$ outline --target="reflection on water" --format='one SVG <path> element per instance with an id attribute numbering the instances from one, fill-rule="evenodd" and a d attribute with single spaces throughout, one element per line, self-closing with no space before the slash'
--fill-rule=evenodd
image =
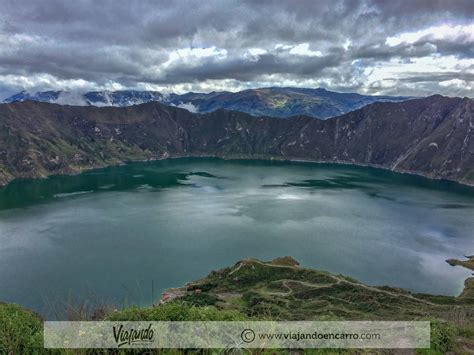
<path id="1" fill-rule="evenodd" d="M 224 161 L 216 159 L 180 159 L 150 163 L 139 163 L 88 172 L 82 175 L 54 177 L 45 180 L 17 181 L 0 190 L 0 300 L 26 305 L 52 318 L 56 307 L 72 299 L 93 298 L 102 303 L 148 305 L 163 290 L 206 275 L 209 271 L 235 263 L 239 259 L 250 257 L 268 259 L 291 254 L 305 266 L 345 274 L 374 285 L 385 284 L 408 288 L 412 291 L 454 295 L 460 292 L 468 271 L 450 266 L 443 260 L 474 253 L 474 189 L 452 183 L 435 181 L 373 169 L 331 165 L 248 161 Z"/>

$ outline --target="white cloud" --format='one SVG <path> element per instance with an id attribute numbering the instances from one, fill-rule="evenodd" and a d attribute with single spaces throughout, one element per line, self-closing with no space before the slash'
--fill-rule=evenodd
<path id="1" fill-rule="evenodd" d="M 177 61 L 189 61 L 195 59 L 213 57 L 217 59 L 223 59 L 227 57 L 227 49 L 220 49 L 213 46 L 212 47 L 202 48 L 185 48 L 179 49 L 172 51 L 169 55 L 169 60 L 163 65 L 169 65 Z"/>
<path id="2" fill-rule="evenodd" d="M 66 105 L 85 106 L 89 105 L 88 104 L 80 92 L 61 92 L 58 98 L 55 102 L 59 104 Z"/>
<path id="3" fill-rule="evenodd" d="M 80 90 L 84 91 L 94 89 L 100 87 L 95 83 L 80 79 L 69 79 L 63 80 L 49 74 L 19 75 L 7 74 L 5 75 L 0 75 L 0 82 L 4 85 L 23 89 L 28 91 L 51 90 L 55 90 L 62 89 L 67 91 Z"/>
<path id="4" fill-rule="evenodd" d="M 292 49 L 288 52 L 291 54 L 295 55 L 308 56 L 312 56 L 319 57 L 323 55 L 322 52 L 318 51 L 313 51 L 309 49 L 309 43 L 303 43 L 290 48 Z"/>
<path id="5" fill-rule="evenodd" d="M 346 40 L 343 45 L 344 50 L 346 50 L 347 51 L 352 43 L 353 42 L 349 39 L 346 39 Z"/>
<path id="6" fill-rule="evenodd" d="M 420 73 L 428 73 L 437 74 L 455 72 L 474 73 L 474 59 L 459 59 L 454 56 L 440 56 L 434 55 L 420 58 L 414 58 L 409 62 L 402 62 L 396 59 L 377 63 L 373 66 L 369 66 L 365 68 L 365 72 L 368 76 L 370 80 L 377 80 L 402 77 L 412 75 L 416 75 Z"/>
<path id="7" fill-rule="evenodd" d="M 250 48 L 243 54 L 243 58 L 249 61 L 254 62 L 258 61 L 261 55 L 268 53 L 267 50 L 260 48 Z"/>
<path id="8" fill-rule="evenodd" d="M 455 86 L 462 87 L 463 85 L 467 85 L 466 81 L 458 79 L 451 79 L 453 80 L 448 80 L 440 82 L 439 85 L 445 87 L 451 86 Z"/>
<path id="9" fill-rule="evenodd" d="M 428 38 L 434 40 L 446 40 L 455 41 L 462 37 L 465 41 L 474 42 L 474 23 L 469 25 L 455 25 L 457 26 L 443 25 L 430 27 L 419 31 L 402 33 L 392 37 L 388 37 L 386 40 L 386 44 L 390 46 L 396 46 L 402 43 L 412 44 L 423 38 Z"/>
<path id="10" fill-rule="evenodd" d="M 467 90 L 472 90 L 474 87 L 474 82 L 467 82 L 466 80 L 456 79 L 450 79 L 452 80 L 447 80 L 440 82 L 439 81 L 439 86 L 443 87 L 444 88 L 458 89 Z"/>
<path id="11" fill-rule="evenodd" d="M 276 44 L 275 47 L 276 50 L 288 50 L 292 48 L 294 47 L 290 45 L 288 45 L 280 44 Z"/>
<path id="12" fill-rule="evenodd" d="M 249 48 L 248 51 L 251 55 L 257 56 L 267 53 L 267 50 L 260 48 Z"/>
<path id="13" fill-rule="evenodd" d="M 409 62 L 404 62 L 396 59 L 392 59 L 388 61 L 378 62 L 365 68 L 363 73 L 366 77 L 366 86 L 371 90 L 366 93 L 377 94 L 384 94 L 396 92 L 402 89 L 405 95 L 414 95 L 419 96 L 440 93 L 450 96 L 470 96 L 474 85 L 474 81 L 460 78 L 446 79 L 438 83 L 436 78 L 443 78 L 455 75 L 454 73 L 472 78 L 474 77 L 474 59 L 459 59 L 452 55 L 448 56 L 433 55 L 419 58 L 414 58 Z"/>
<path id="14" fill-rule="evenodd" d="M 187 103 L 181 103 L 177 105 L 171 105 L 180 108 L 182 108 L 188 110 L 188 111 L 193 113 L 197 113 L 199 112 L 199 108 L 191 103 L 189 102 Z"/>

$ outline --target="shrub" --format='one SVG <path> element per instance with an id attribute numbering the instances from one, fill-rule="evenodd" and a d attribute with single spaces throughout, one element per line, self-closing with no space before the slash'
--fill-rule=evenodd
<path id="1" fill-rule="evenodd" d="M 418 351 L 418 353 L 423 354 L 437 354 L 456 353 L 457 348 L 456 339 L 456 329 L 451 325 L 445 322 L 435 320 L 431 322 L 431 346 L 429 350 Z"/>
<path id="2" fill-rule="evenodd" d="M 0 354 L 16 354 L 39 353 L 43 351 L 43 336 L 42 332 L 43 328 L 41 319 L 35 314 L 15 304 L 10 304 L 0 303 Z"/>

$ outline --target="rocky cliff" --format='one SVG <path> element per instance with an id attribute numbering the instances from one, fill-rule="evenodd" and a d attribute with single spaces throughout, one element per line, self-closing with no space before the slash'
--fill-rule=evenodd
<path id="1" fill-rule="evenodd" d="M 214 156 L 228 158 L 292 159 L 344 163 L 381 167 L 397 171 L 414 173 L 433 178 L 449 179 L 474 184 L 474 100 L 436 96 L 397 103 L 376 103 L 346 114 L 323 121 L 304 116 L 297 116 L 286 119 L 252 116 L 241 112 L 221 110 L 206 114 L 194 114 L 182 109 L 167 106 L 154 102 L 128 107 L 89 107 L 67 106 L 29 101 L 0 105 L 0 182 L 4 185 L 15 178 L 42 177 L 52 174 L 73 173 L 86 169 L 130 161 L 185 156 Z"/>

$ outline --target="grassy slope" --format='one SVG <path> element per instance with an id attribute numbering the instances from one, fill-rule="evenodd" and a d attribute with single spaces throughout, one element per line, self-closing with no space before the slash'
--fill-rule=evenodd
<path id="1" fill-rule="evenodd" d="M 470 298 L 461 298 L 420 294 L 413 294 L 406 290 L 397 288 L 368 286 L 348 277 L 291 265 L 286 261 L 263 262 L 253 259 L 240 261 L 234 266 L 213 272 L 205 278 L 189 284 L 184 288 L 174 291 L 178 293 L 186 292 L 182 299 L 199 304 L 200 300 L 206 300 L 205 304 L 218 306 L 223 309 L 235 309 L 250 316 L 257 315 L 268 315 L 275 319 L 295 320 L 324 318 L 364 320 L 383 319 L 415 319 L 420 317 L 433 316 L 445 319 L 454 319 L 456 314 L 474 310 L 474 300 Z M 471 290 L 473 286 L 469 279 L 466 292 Z M 200 289 L 202 293 L 194 293 L 194 289 Z"/>
<path id="2" fill-rule="evenodd" d="M 293 259 L 286 257 L 267 262 L 252 259 L 241 261 L 233 266 L 212 272 L 206 278 L 190 283 L 182 288 L 169 290 L 180 296 L 175 300 L 156 307 L 144 308 L 129 308 L 104 315 L 106 320 L 143 320 L 156 321 L 269 319 L 279 320 L 432 320 L 432 350 L 425 353 L 438 354 L 450 351 L 461 354 L 474 350 L 474 299 L 469 297 L 453 297 L 413 294 L 403 289 L 367 286 L 351 278 L 299 267 Z M 0 304 L 0 353 L 11 350 L 15 353 L 41 351 L 41 321 L 37 316 L 15 305 Z M 472 294 L 474 283 L 469 281 L 465 291 Z M 201 290 L 198 294 L 195 289 Z"/>

